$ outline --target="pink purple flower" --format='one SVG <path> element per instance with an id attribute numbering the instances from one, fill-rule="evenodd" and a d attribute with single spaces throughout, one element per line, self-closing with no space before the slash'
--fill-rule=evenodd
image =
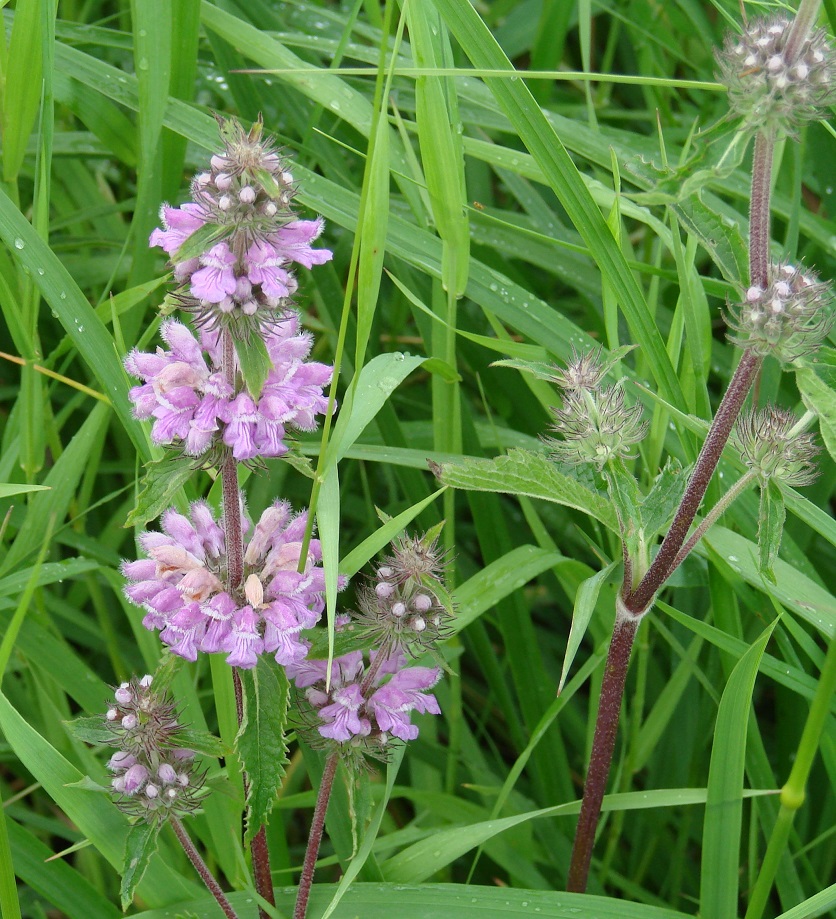
<path id="1" fill-rule="evenodd" d="M 205 330 L 197 337 L 185 326 L 173 319 L 164 323 L 160 333 L 171 350 L 159 348 L 153 353 L 134 351 L 125 360 L 126 370 L 144 382 L 130 390 L 135 416 L 141 420 L 154 419 L 151 435 L 156 444 L 180 446 L 189 456 L 200 456 L 221 443 L 231 447 L 236 461 L 247 461 L 260 457 L 277 457 L 287 452 L 286 427 L 312 431 L 316 426 L 316 416 L 325 413 L 328 404 L 322 390 L 330 382 L 332 370 L 330 366 L 305 360 L 312 346 L 312 336 L 299 330 L 298 317 L 290 312 L 264 336 L 272 366 L 257 401 L 244 390 L 236 367 L 237 389 L 232 387 L 222 372 L 218 330 Z"/>
<path id="2" fill-rule="evenodd" d="M 331 667 L 330 684 L 326 686 L 327 661 L 303 660 L 287 667 L 288 674 L 303 692 L 319 734 L 324 738 L 343 744 L 359 745 L 369 753 L 382 753 L 392 737 L 405 741 L 416 739 L 419 728 L 411 723 L 411 712 L 441 714 L 436 697 L 428 692 L 440 679 L 439 668 L 406 667 L 406 657 L 400 650 L 380 660 L 372 651 L 370 669 L 365 666 L 362 652 L 356 651 L 334 659 Z"/>
<path id="3" fill-rule="evenodd" d="M 310 643 L 300 634 L 317 623 L 324 607 L 324 581 L 319 540 L 311 539 L 302 572 L 298 571 L 307 513 L 293 514 L 288 503 L 279 501 L 266 510 L 246 540 L 243 585 L 234 591 L 225 584 L 227 565 L 223 532 L 206 503 L 196 501 L 187 517 L 171 509 L 162 516 L 162 532 L 146 532 L 139 538 L 146 557 L 123 564 L 122 570 L 129 582 L 124 590 L 129 599 L 146 610 L 144 626 L 160 631 L 160 637 L 173 653 L 192 661 L 201 653 L 225 653 L 231 666 L 252 668 L 261 653 L 271 653 L 279 664 L 287 665 L 303 660 Z"/>

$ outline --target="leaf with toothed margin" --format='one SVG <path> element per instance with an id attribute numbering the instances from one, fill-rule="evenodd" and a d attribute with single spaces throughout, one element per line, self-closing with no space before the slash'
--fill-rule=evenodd
<path id="1" fill-rule="evenodd" d="M 243 693 L 243 718 L 236 740 L 236 746 L 249 781 L 246 805 L 246 825 L 245 844 L 249 844 L 261 826 L 266 826 L 284 776 L 287 759 L 286 731 L 289 697 L 289 685 L 284 669 L 264 657 L 260 657 L 255 668 L 240 671 Z"/>
<path id="2" fill-rule="evenodd" d="M 146 465 L 141 490 L 138 496 L 136 505 L 125 521 L 124 527 L 141 526 L 158 517 L 172 504 L 176 494 L 194 474 L 194 467 L 187 457 L 169 457 Z"/>
<path id="3" fill-rule="evenodd" d="M 162 823 L 156 819 L 149 822 L 140 822 L 133 825 L 128 832 L 126 840 L 124 862 L 120 891 L 121 908 L 126 911 L 131 904 L 137 886 L 140 882 L 151 858 L 157 850 L 158 836 Z"/>

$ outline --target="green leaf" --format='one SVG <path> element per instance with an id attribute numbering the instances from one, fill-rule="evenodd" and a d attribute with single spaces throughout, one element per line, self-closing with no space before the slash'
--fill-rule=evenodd
<path id="1" fill-rule="evenodd" d="M 433 465 L 433 471 L 442 484 L 468 490 L 496 492 L 539 498 L 579 510 L 597 519 L 614 532 L 619 533 L 618 521 L 610 500 L 586 487 L 577 480 L 562 472 L 543 455 L 515 448 L 506 455 L 490 459 L 466 458 L 464 462 Z"/>
<path id="2" fill-rule="evenodd" d="M 250 395 L 256 400 L 260 397 L 267 377 L 273 365 L 264 340 L 260 335 L 252 334 L 247 341 L 236 339 L 234 343 L 244 381 Z"/>
<path id="3" fill-rule="evenodd" d="M 141 526 L 158 517 L 171 505 L 175 495 L 196 473 L 188 457 L 182 456 L 167 456 L 162 459 L 146 465 L 141 490 L 138 495 L 136 505 L 127 517 L 124 527 Z"/>
<path id="4" fill-rule="evenodd" d="M 650 490 L 642 502 L 642 520 L 645 537 L 648 541 L 666 528 L 677 508 L 687 486 L 688 476 L 678 460 L 669 458 L 655 480 Z"/>
<path id="5" fill-rule="evenodd" d="M 583 582 L 579 585 L 575 598 L 572 622 L 562 667 L 561 675 L 557 691 L 559 696 L 563 690 L 569 671 L 585 634 L 596 605 L 601 588 L 605 584 L 619 563 L 614 562 Z"/>
<path id="6" fill-rule="evenodd" d="M 236 741 L 236 747 L 249 780 L 245 843 L 249 844 L 261 826 L 266 826 L 278 793 L 288 760 L 285 736 L 289 698 L 289 684 L 283 668 L 262 656 L 254 669 L 240 671 L 243 690 L 243 719 Z"/>
<path id="7" fill-rule="evenodd" d="M 225 743 L 219 738 L 208 732 L 181 726 L 177 733 L 177 745 L 182 748 L 189 749 L 201 754 L 217 758 L 228 756 L 230 751 Z"/>
<path id="8" fill-rule="evenodd" d="M 128 830 L 125 847 L 124 864 L 120 888 L 120 898 L 123 911 L 127 911 L 132 902 L 137 885 L 141 882 L 151 858 L 157 850 L 159 832 L 162 825 L 158 820 L 136 823 Z"/>
<path id="9" fill-rule="evenodd" d="M 804 403 L 807 409 L 813 412 L 818 416 L 821 435 L 830 456 L 836 460 L 836 392 L 825 383 L 811 367 L 801 367 L 796 372 L 796 380 Z"/>
<path id="10" fill-rule="evenodd" d="M 17 483 L 2 483 L 0 486 L 0 499 L 14 496 L 18 494 L 31 493 L 29 492 L 48 490 L 50 486 L 32 485 Z"/>
<path id="11" fill-rule="evenodd" d="M 12 27 L 5 73 L 2 120 L 3 152 L 3 176 L 6 183 L 15 183 L 25 155 L 28 140 L 37 115 L 42 89 L 43 59 L 43 28 L 42 15 L 51 15 L 38 3 L 24 3 L 17 6 Z"/>
<path id="12" fill-rule="evenodd" d="M 743 786 L 747 732 L 755 680 L 763 653 L 777 621 L 776 619 L 762 634 L 736 665 L 724 690 L 717 717 L 709 773 L 702 844 L 700 900 L 700 915 L 707 917 L 737 917 L 738 897 L 740 837 L 742 824 Z"/>
<path id="13" fill-rule="evenodd" d="M 177 250 L 170 257 L 173 263 L 178 264 L 199 256 L 208 250 L 215 242 L 229 232 L 224 228 L 212 223 L 206 223 L 188 236 Z"/>
<path id="14" fill-rule="evenodd" d="M 115 738 L 114 732 L 108 729 L 102 717 L 92 716 L 83 716 L 63 723 L 73 736 L 91 745 L 109 745 Z"/>
<path id="15" fill-rule="evenodd" d="M 780 545 L 786 513 L 783 496 L 779 487 L 774 481 L 769 481 L 761 490 L 758 535 L 759 567 L 762 574 L 775 585 L 776 579 L 773 569 Z"/>
<path id="16" fill-rule="evenodd" d="M 642 499 L 635 476 L 627 470 L 626 466 L 620 456 L 609 461 L 605 470 L 608 486 L 608 492 L 617 512 L 621 534 L 630 559 L 636 559 L 643 527 L 641 512 L 641 503 Z"/>

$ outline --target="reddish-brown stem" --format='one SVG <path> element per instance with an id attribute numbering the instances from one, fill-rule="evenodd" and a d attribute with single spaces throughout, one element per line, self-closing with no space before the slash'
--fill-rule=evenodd
<path id="1" fill-rule="evenodd" d="M 181 822 L 177 817 L 170 817 L 170 823 L 181 845 L 189 859 L 228 919 L 238 919 L 237 915 L 214 877 L 210 871 L 192 842 Z"/>
<path id="2" fill-rule="evenodd" d="M 338 763 L 338 754 L 333 752 L 328 755 L 319 788 L 301 875 L 294 912 L 294 919 L 305 919 L 317 859 L 324 830 L 326 814 Z"/>
<path id="3" fill-rule="evenodd" d="M 686 539 L 691 525 L 696 515 L 734 424 L 744 403 L 752 382 L 762 360 L 752 349 L 744 352 L 715 416 L 674 519 L 653 562 L 637 588 L 624 598 L 624 607 L 636 616 L 647 609 L 656 593 L 670 574 L 675 560 Z"/>
<path id="4" fill-rule="evenodd" d="M 760 131 L 755 138 L 750 203 L 749 232 L 750 236 L 749 253 L 750 285 L 760 287 L 763 291 L 768 287 L 769 279 L 771 183 L 774 145 L 774 138 Z"/>
<path id="5" fill-rule="evenodd" d="M 244 562 L 242 507 L 238 477 L 237 463 L 230 450 L 226 454 L 221 464 L 223 523 L 227 564 L 227 589 L 233 596 L 239 593 L 243 582 Z M 256 892 L 271 905 L 275 904 L 265 827 L 261 826 L 250 844 Z M 235 351 L 233 337 L 228 330 L 223 332 L 222 343 L 222 364 L 227 382 L 235 386 Z M 233 667 L 233 678 L 238 725 L 243 723 L 243 692 L 239 673 Z M 243 777 L 246 795 L 248 792 L 249 782 L 246 772 Z M 260 919 L 269 919 L 268 913 L 259 908 Z"/>
<path id="6" fill-rule="evenodd" d="M 585 892 L 597 826 L 613 755 L 621 706 L 632 647 L 640 619 L 624 613 L 619 606 L 606 662 L 592 747 L 568 875 L 567 890 L 571 892 Z"/>

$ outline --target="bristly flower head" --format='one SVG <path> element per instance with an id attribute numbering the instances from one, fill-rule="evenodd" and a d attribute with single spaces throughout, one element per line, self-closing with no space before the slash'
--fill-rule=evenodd
<path id="1" fill-rule="evenodd" d="M 235 121 L 220 122 L 224 151 L 212 157 L 209 171 L 199 174 L 192 183 L 193 202 L 178 208 L 163 206 L 160 216 L 164 227 L 151 233 L 150 244 L 162 248 L 173 257 L 175 278 L 182 286 L 175 298 L 179 306 L 194 313 L 196 325 L 211 328 L 231 328 L 237 338 L 248 340 L 251 334 L 270 327 L 291 305 L 297 285 L 291 266 L 295 262 L 308 268 L 328 262 L 333 254 L 328 250 L 311 247 L 322 231 L 323 220 L 297 220 L 292 205 L 296 185 L 288 163 L 276 152 L 271 138 L 263 138 L 260 120 L 247 133 Z"/>
<path id="2" fill-rule="evenodd" d="M 206 503 L 194 502 L 189 518 L 170 509 L 162 517 L 163 532 L 145 532 L 139 539 L 148 557 L 122 564 L 122 572 L 130 582 L 124 590 L 129 600 L 148 610 L 143 622 L 146 628 L 160 630 L 160 637 L 173 653 L 194 662 L 199 652 L 227 654 L 227 664 L 248 669 L 254 667 L 260 654 L 271 653 L 279 664 L 286 665 L 304 658 L 310 644 L 300 633 L 316 624 L 324 608 L 324 581 L 319 540 L 311 539 L 302 572 L 298 570 L 307 517 L 306 512 L 294 515 L 288 502 L 277 502 L 265 511 L 246 541 L 242 584 L 235 589 L 227 585 L 227 562 L 224 534 Z"/>
<path id="3" fill-rule="evenodd" d="M 219 453 L 229 447 L 238 462 L 285 455 L 288 450 L 286 441 L 287 429 L 314 430 L 317 416 L 326 412 L 328 403 L 322 389 L 331 381 L 332 367 L 305 360 L 311 349 L 312 337 L 299 329 L 297 314 L 290 313 L 263 335 L 271 366 L 258 398 L 253 398 L 244 386 L 236 356 L 234 367 L 235 386 L 229 383 L 223 371 L 219 331 L 201 331 L 199 341 L 186 326 L 172 319 L 161 326 L 161 335 L 171 350 L 157 349 L 155 353 L 132 351 L 124 361 L 127 371 L 144 382 L 128 392 L 138 420 L 154 419 L 151 435 L 155 443 L 179 447 L 187 456 L 200 457 L 203 465 L 215 465 L 219 460 Z"/>
<path id="4" fill-rule="evenodd" d="M 554 422 L 551 429 L 563 439 L 545 438 L 545 442 L 553 449 L 553 458 L 572 464 L 592 464 L 602 470 L 611 459 L 631 457 L 633 446 L 644 438 L 648 427 L 642 420 L 642 406 L 637 403 L 630 407 L 626 404 L 623 379 L 611 386 L 603 387 L 603 379 L 614 360 L 601 361 L 600 352 L 579 356 L 574 353 L 565 370 L 555 372 L 553 379 L 562 387 L 563 403 L 562 408 L 552 408 Z"/>
<path id="5" fill-rule="evenodd" d="M 799 125 L 822 117 L 822 108 L 832 103 L 836 95 L 836 56 L 823 30 L 814 31 L 802 44 L 791 60 L 787 54 L 787 44 L 792 24 L 786 17 L 779 17 L 751 21 L 741 36 L 727 36 L 723 50 L 717 53 L 719 69 L 718 80 L 728 88 L 732 115 L 743 118 L 746 130 L 767 132 L 774 136 L 780 133 L 794 134 Z"/>
<path id="6" fill-rule="evenodd" d="M 180 737 L 182 732 L 173 703 L 167 695 L 152 688 L 153 677 L 147 675 L 121 684 L 115 691 L 115 700 L 106 713 L 105 722 L 112 736 L 111 745 L 120 748 L 109 760 L 108 767 L 114 774 L 111 785 L 119 808 L 130 815 L 147 819 L 162 819 L 169 815 L 182 816 L 196 810 L 205 792 L 203 785 L 204 775 L 194 772 L 194 751 L 183 747 Z"/>
<path id="7" fill-rule="evenodd" d="M 337 749 L 344 756 L 358 764 L 364 753 L 379 758 L 386 758 L 393 739 L 405 741 L 416 739 L 419 729 L 411 723 L 411 712 L 441 714 L 436 697 L 428 692 L 440 679 L 440 668 L 406 667 L 406 657 L 400 650 L 389 656 L 381 656 L 381 652 L 371 652 L 371 664 L 366 668 L 362 651 L 356 651 L 334 659 L 331 667 L 330 682 L 327 686 L 328 663 L 324 660 L 305 660 L 287 667 L 287 672 L 299 689 L 304 689 L 308 711 L 303 712 L 320 737 L 319 745 Z"/>
<path id="8" fill-rule="evenodd" d="M 832 305 L 833 299 L 831 288 L 818 280 L 816 274 L 787 264 L 776 263 L 771 266 L 769 283 L 766 289 L 756 286 L 749 287 L 742 303 L 728 307 L 726 321 L 733 333 L 728 338 L 742 348 L 752 348 L 760 355 L 771 354 L 783 363 L 789 363 L 816 350 L 833 325 Z"/>
<path id="9" fill-rule="evenodd" d="M 392 547 L 392 554 L 377 567 L 369 582 L 359 593 L 358 600 L 361 611 L 357 621 L 379 646 L 403 649 L 412 654 L 422 651 L 442 638 L 453 613 L 452 601 L 445 588 L 443 579 L 444 559 L 434 533 L 419 537 L 402 537 Z"/>
<path id="10" fill-rule="evenodd" d="M 811 434 L 801 433 L 796 430 L 797 418 L 788 410 L 773 405 L 761 410 L 752 410 L 741 416 L 737 423 L 733 441 L 748 469 L 755 471 L 762 486 L 770 480 L 779 481 L 794 487 L 809 485 L 818 476 L 814 458 L 819 450 Z"/>

